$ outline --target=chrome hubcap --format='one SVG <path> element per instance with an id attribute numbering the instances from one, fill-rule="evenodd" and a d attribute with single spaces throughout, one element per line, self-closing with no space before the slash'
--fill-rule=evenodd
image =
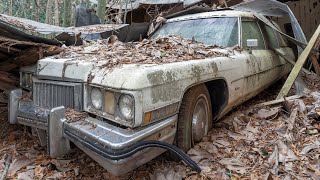
<path id="1" fill-rule="evenodd" d="M 198 99 L 193 111 L 192 128 L 192 136 L 193 142 L 198 142 L 207 134 L 208 130 L 208 109 L 207 102 L 205 97 L 202 96 Z"/>

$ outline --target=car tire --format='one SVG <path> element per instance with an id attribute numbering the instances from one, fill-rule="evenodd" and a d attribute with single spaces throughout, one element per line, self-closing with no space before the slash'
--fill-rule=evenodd
<path id="1" fill-rule="evenodd" d="M 200 84 L 187 90 L 183 98 L 180 108 L 178 116 L 178 120 L 176 140 L 176 144 L 182 151 L 187 152 L 191 148 L 205 136 L 206 136 L 208 132 L 212 127 L 212 110 L 210 96 L 208 90 L 204 84 Z"/>

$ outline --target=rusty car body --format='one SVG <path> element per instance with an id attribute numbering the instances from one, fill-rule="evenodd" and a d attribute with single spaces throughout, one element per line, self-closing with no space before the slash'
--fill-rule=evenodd
<path id="1" fill-rule="evenodd" d="M 185 61 L 162 64 L 125 64 L 110 71 L 103 70 L 90 61 L 71 59 L 58 59 L 49 57 L 38 61 L 34 75 L 29 71 L 21 70 L 22 88 L 26 84 L 32 87 L 32 100 L 26 100 L 22 98 L 22 89 L 11 91 L 10 102 L 9 122 L 13 124 L 17 123 L 33 127 L 38 133 L 41 142 L 47 143 L 50 156 L 55 158 L 66 154 L 70 149 L 70 142 L 72 142 L 110 172 L 116 175 L 120 175 L 130 171 L 153 159 L 166 150 L 156 148 L 147 148 L 129 157 L 119 160 L 109 159 L 113 152 L 121 151 L 144 140 L 155 140 L 173 144 L 186 151 L 207 134 L 213 121 L 219 119 L 233 108 L 259 93 L 288 73 L 292 66 L 275 53 L 274 48 L 292 59 L 296 59 L 293 51 L 279 33 L 256 18 L 253 13 L 233 10 L 222 10 L 188 15 L 167 20 L 165 24 L 153 34 L 151 38 L 169 35 L 179 35 L 185 38 L 193 38 L 211 45 L 216 44 L 220 46 L 219 51 L 224 51 L 228 56 Z M 66 107 L 89 113 L 83 122 L 67 122 L 65 115 Z M 220 38 L 218 41 L 210 37 Z"/>

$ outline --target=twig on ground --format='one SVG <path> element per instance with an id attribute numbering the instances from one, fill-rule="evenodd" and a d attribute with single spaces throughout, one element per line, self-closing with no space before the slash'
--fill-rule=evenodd
<path id="1" fill-rule="evenodd" d="M 4 180 L 6 177 L 8 173 L 10 165 L 11 160 L 11 156 L 7 154 L 6 153 L 3 157 L 5 158 L 3 159 L 6 159 L 5 163 L 5 167 L 3 171 L 1 177 L 0 175 L 0 180 Z"/>

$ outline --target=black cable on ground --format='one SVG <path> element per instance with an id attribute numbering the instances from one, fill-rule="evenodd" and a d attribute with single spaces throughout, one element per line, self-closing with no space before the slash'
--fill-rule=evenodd
<path id="1" fill-rule="evenodd" d="M 161 141 L 150 140 L 144 141 L 139 142 L 125 149 L 118 150 L 112 151 L 106 149 L 98 146 L 93 143 L 87 142 L 83 140 L 79 137 L 65 130 L 65 134 L 72 139 L 79 142 L 87 148 L 104 157 L 105 158 L 113 160 L 119 160 L 124 159 L 130 157 L 139 151 L 140 151 L 146 148 L 154 147 L 166 149 L 170 151 L 175 154 L 183 161 L 195 171 L 199 173 L 201 172 L 201 168 L 186 154 L 180 149 L 177 147 L 171 144 L 166 143 Z"/>

